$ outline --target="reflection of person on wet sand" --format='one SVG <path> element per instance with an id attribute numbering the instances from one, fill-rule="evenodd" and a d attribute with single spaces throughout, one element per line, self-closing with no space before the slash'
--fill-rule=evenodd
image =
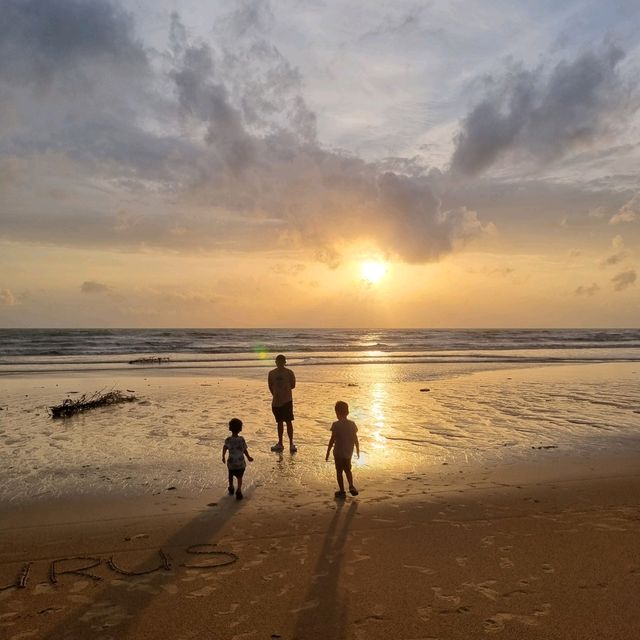
<path id="1" fill-rule="evenodd" d="M 358 458 L 360 457 L 359 444 L 357 433 L 358 429 L 355 423 L 347 418 L 349 411 L 348 403 L 339 400 L 335 405 L 335 410 L 338 420 L 332 424 L 330 440 L 328 444 L 325 460 L 328 460 L 332 446 L 339 490 L 334 493 L 337 498 L 346 498 L 346 493 L 344 489 L 343 472 L 346 476 L 351 495 L 356 496 L 360 492 L 354 487 L 351 466 L 351 460 L 355 446 Z"/>
<path id="2" fill-rule="evenodd" d="M 271 451 L 284 451 L 283 440 L 284 424 L 286 421 L 290 451 L 293 453 L 298 450 L 293 441 L 293 419 L 294 421 L 292 391 L 296 385 L 296 381 L 295 376 L 292 370 L 285 367 L 286 359 L 284 355 L 280 354 L 275 358 L 276 368 L 270 371 L 268 375 L 268 383 L 269 389 L 272 395 L 272 410 L 277 424 L 278 436 L 278 441 L 275 445 L 271 447 Z"/>

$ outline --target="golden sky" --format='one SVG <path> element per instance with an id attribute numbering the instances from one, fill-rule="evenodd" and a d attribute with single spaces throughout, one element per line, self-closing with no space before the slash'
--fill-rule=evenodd
<path id="1" fill-rule="evenodd" d="M 638 326 L 640 289 L 637 277 L 640 242 L 640 98 L 635 80 L 640 66 L 639 5 L 621 0 L 603 5 L 575 0 L 559 6 L 521 1 L 354 3 L 245 0 L 233 4 L 141 0 L 137 2 L 8 0 L 0 38 L 0 326 L 11 327 L 270 327 L 495 327 Z M 377 263 L 383 272 L 375 282 L 361 270 L 366 262 Z"/>

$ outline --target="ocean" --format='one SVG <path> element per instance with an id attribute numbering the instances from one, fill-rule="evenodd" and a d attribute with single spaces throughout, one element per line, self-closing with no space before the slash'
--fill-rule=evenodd
<path id="1" fill-rule="evenodd" d="M 358 329 L 13 329 L 0 329 L 0 375 L 18 372 L 104 370 L 145 366 L 145 362 L 129 365 L 129 361 L 144 358 L 162 358 L 162 368 L 181 368 L 214 369 L 226 367 L 269 366 L 277 353 L 283 353 L 298 366 L 337 364 L 422 363 L 472 363 L 631 362 L 640 361 L 640 329 L 466 329 L 462 330 L 392 329 L 372 330 Z"/>

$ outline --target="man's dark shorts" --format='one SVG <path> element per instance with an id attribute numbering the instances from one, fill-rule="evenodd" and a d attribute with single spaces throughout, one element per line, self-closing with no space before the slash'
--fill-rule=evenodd
<path id="1" fill-rule="evenodd" d="M 293 402 L 291 401 L 280 406 L 272 406 L 272 409 L 276 422 L 285 422 L 294 420 L 293 407 Z"/>
<path id="2" fill-rule="evenodd" d="M 347 471 L 351 471 L 351 458 L 334 457 L 335 466 L 337 472 Z"/>
<path id="3" fill-rule="evenodd" d="M 245 467 L 240 469 L 228 469 L 229 480 L 230 478 L 230 481 L 232 477 L 241 478 L 242 478 L 245 471 Z"/>

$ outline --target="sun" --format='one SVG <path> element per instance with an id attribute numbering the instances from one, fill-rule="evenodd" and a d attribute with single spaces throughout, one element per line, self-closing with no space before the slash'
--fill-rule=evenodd
<path id="1" fill-rule="evenodd" d="M 387 265 L 381 262 L 371 261 L 366 261 L 361 264 L 361 276 L 364 281 L 370 284 L 378 284 L 387 272 Z"/>

